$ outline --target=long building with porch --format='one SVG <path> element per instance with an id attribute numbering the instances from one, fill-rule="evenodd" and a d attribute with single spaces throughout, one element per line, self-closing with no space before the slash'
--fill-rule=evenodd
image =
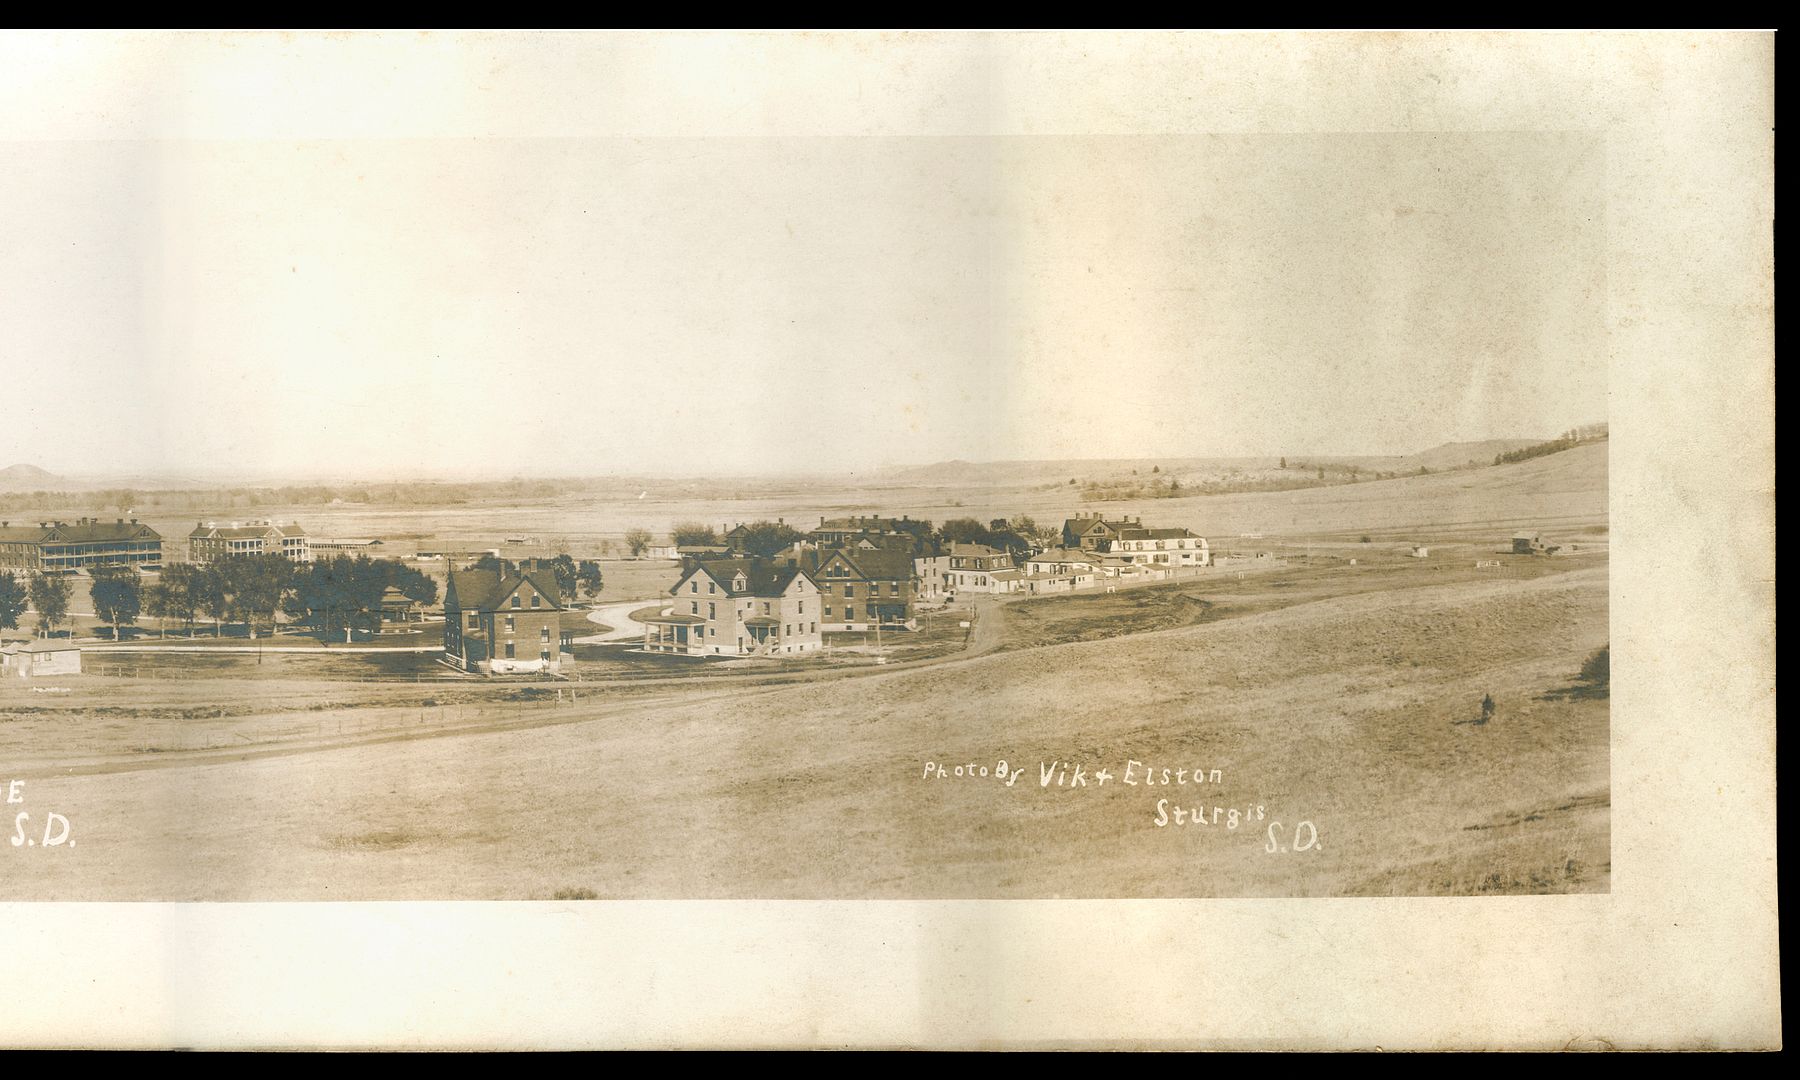
<path id="1" fill-rule="evenodd" d="M 98 566 L 129 566 L 139 570 L 160 570 L 163 540 L 158 532 L 134 518 L 107 523 L 93 518 L 82 518 L 73 524 L 59 521 L 22 525 L 0 520 L 0 571 L 55 574 L 68 574 Z"/>
<path id="2" fill-rule="evenodd" d="M 298 524 L 276 525 L 270 521 L 264 520 L 245 523 L 233 522 L 223 526 L 215 522 L 200 522 L 188 536 L 189 560 L 202 565 L 230 555 L 251 555 L 278 554 L 295 563 L 311 562 L 314 558 L 308 534 Z"/>

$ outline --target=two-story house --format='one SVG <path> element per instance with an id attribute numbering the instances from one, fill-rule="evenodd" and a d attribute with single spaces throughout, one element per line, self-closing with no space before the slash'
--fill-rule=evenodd
<path id="1" fill-rule="evenodd" d="M 447 660 L 461 668 L 486 674 L 557 673 L 562 669 L 561 632 L 562 607 L 554 574 L 549 570 L 509 571 L 473 569 L 451 571 L 445 591 L 444 651 Z"/>
<path id="2" fill-rule="evenodd" d="M 912 552 L 903 547 L 870 548 L 842 548 L 821 552 L 814 576 L 820 589 L 825 629 L 833 631 L 866 631 L 878 628 L 917 628 L 916 605 L 919 581 Z"/>
<path id="3" fill-rule="evenodd" d="M 1107 554 L 1125 559 L 1134 564 L 1165 566 L 1206 566 L 1212 564 L 1208 542 L 1185 528 L 1152 528 L 1133 527 L 1122 530 L 1106 550 Z"/>
<path id="4" fill-rule="evenodd" d="M 812 653 L 822 648 L 821 592 L 810 574 L 799 566 L 755 558 L 716 558 L 696 561 L 684 567 L 670 593 L 672 601 L 662 613 L 645 618 L 643 648 L 645 652 L 699 656 L 792 656 Z"/>
<path id="5" fill-rule="evenodd" d="M 1088 551 L 1106 551 L 1109 544 L 1125 530 L 1131 528 L 1141 528 L 1141 520 L 1136 517 L 1125 517 L 1115 520 L 1108 520 L 1098 515 L 1089 516 L 1085 515 L 1067 519 L 1063 527 L 1062 545 L 1066 548 L 1077 548 Z"/>
<path id="6" fill-rule="evenodd" d="M 1016 591 L 1023 575 L 1016 567 L 1011 553 L 985 545 L 958 542 L 947 545 L 939 555 L 918 561 L 921 575 L 939 585 L 946 596 L 969 592 L 993 593 Z"/>

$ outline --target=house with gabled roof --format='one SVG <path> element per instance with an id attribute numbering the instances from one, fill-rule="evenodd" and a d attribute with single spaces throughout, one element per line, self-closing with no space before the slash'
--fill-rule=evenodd
<path id="1" fill-rule="evenodd" d="M 1108 554 L 1126 559 L 1133 563 L 1163 566 L 1208 566 L 1212 561 L 1207 540 L 1184 528 L 1146 528 L 1134 526 L 1120 530 L 1104 550 Z"/>
<path id="2" fill-rule="evenodd" d="M 446 660 L 463 670 L 489 674 L 559 674 L 565 661 L 561 650 L 561 605 L 554 573 L 547 568 L 527 570 L 470 569 L 450 571 L 444 594 L 444 648 Z"/>
<path id="3" fill-rule="evenodd" d="M 1109 520 L 1100 515 L 1083 515 L 1067 519 L 1064 524 L 1062 541 L 1065 548 L 1077 548 L 1090 551 L 1106 551 L 1108 546 L 1125 529 L 1141 527 L 1141 520 L 1136 517 L 1125 517 L 1115 520 Z"/>
<path id="4" fill-rule="evenodd" d="M 948 596 L 967 592 L 1000 593 L 1016 591 L 1024 574 L 1016 567 L 1011 553 L 983 544 L 954 542 L 944 546 L 939 555 L 917 561 L 922 576 L 934 582 L 940 582 L 943 593 Z"/>
<path id="5" fill-rule="evenodd" d="M 60 638 L 38 638 L 26 642 L 8 643 L 0 647 L 0 674 L 24 678 L 81 673 L 81 648 L 70 639 Z"/>
<path id="6" fill-rule="evenodd" d="M 822 648 L 820 589 L 810 574 L 800 566 L 759 558 L 717 558 L 695 561 L 685 566 L 670 592 L 671 602 L 661 613 L 641 619 L 646 628 L 642 648 L 649 653 L 712 657 L 727 656 L 790 657 L 814 653 Z"/>
<path id="7" fill-rule="evenodd" d="M 916 604 L 920 580 L 912 552 L 902 547 L 881 547 L 872 549 L 840 548 L 818 552 L 817 569 L 812 572 L 821 592 L 822 620 L 827 630 L 852 632 L 889 628 L 917 628 Z"/>

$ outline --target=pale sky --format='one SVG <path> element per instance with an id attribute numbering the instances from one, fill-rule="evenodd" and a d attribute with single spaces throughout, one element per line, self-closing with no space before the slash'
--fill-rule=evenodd
<path id="1" fill-rule="evenodd" d="M 1605 143 L 1590 134 L 1497 132 L 1436 134 L 19 141 L 0 144 L 0 466 L 26 461 L 59 473 L 387 477 L 824 471 L 945 460 L 1405 453 L 1448 441 L 1544 436 L 1606 418 Z"/>

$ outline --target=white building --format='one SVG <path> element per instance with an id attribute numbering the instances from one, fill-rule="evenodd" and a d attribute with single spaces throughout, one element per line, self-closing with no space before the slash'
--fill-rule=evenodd
<path id="1" fill-rule="evenodd" d="M 1129 528 L 1123 530 L 1110 543 L 1107 553 L 1135 564 L 1162 566 L 1208 566 L 1212 562 L 1207 540 L 1184 528 Z"/>

